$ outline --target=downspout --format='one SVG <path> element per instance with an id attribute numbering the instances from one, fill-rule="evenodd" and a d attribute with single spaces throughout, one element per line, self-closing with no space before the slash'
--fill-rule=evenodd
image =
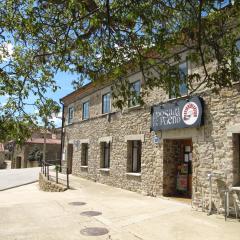
<path id="1" fill-rule="evenodd" d="M 64 124 L 65 120 L 64 115 L 64 102 L 63 104 L 62 99 L 60 99 L 60 103 L 62 104 L 62 120 L 61 135 L 61 144 L 60 155 L 61 153 L 60 158 L 60 172 L 62 172 L 62 168 L 63 154 L 64 138 Z"/>

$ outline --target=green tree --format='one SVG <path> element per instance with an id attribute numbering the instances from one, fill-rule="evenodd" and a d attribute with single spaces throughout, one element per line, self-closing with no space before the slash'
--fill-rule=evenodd
<path id="1" fill-rule="evenodd" d="M 41 161 L 43 157 L 43 154 L 41 150 L 36 146 L 34 146 L 30 151 L 28 155 L 28 160 L 31 161 Z"/>
<path id="2" fill-rule="evenodd" d="M 235 61 L 239 54 L 239 50 L 236 46 L 236 40 L 239 36 L 240 4 L 238 0 L 223 8 L 217 3 L 223 1 L 197 0 L 124 0 L 81 0 L 0 0 L 0 42 L 2 55 L 0 61 L 0 95 L 9 94 L 9 101 L 6 108 L 1 108 L 1 114 L 5 116 L 6 109 L 8 115 L 15 116 L 19 115 L 19 119 L 31 119 L 35 117 L 24 113 L 24 104 L 38 105 L 38 102 L 29 103 L 25 100 L 32 94 L 36 96 L 37 101 L 45 100 L 46 88 L 51 88 L 54 92 L 58 88 L 53 79 L 55 73 L 60 70 L 73 72 L 79 74 L 79 82 L 83 79 L 100 82 L 113 81 L 113 95 L 116 99 L 115 104 L 121 108 L 127 101 L 132 93 L 129 89 L 129 85 L 124 76 L 131 71 L 140 70 L 144 78 L 144 86 L 138 100 L 143 104 L 143 96 L 149 92 L 153 87 L 161 87 L 168 91 L 181 82 L 181 76 L 172 65 L 182 61 L 182 51 L 188 52 L 186 58 L 195 66 L 201 67 L 202 72 L 189 74 L 186 79 L 191 95 L 201 87 L 208 87 L 216 91 L 220 88 L 231 86 L 233 81 L 239 81 L 239 61 Z M 10 57 L 6 49 L 6 43 L 13 43 L 14 49 L 13 53 Z M 76 80 L 73 84 L 77 87 L 82 85 Z M 174 87 L 178 95 L 178 87 Z"/>

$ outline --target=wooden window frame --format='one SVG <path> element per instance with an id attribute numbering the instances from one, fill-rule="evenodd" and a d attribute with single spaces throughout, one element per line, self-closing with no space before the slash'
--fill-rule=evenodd
<path id="1" fill-rule="evenodd" d="M 81 146 L 81 166 L 88 166 L 88 162 L 89 150 L 89 144 L 87 143 L 82 143 Z"/>

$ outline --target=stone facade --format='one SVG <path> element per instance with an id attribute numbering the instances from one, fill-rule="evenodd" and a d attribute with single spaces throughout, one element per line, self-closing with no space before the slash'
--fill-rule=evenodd
<path id="1" fill-rule="evenodd" d="M 150 131 L 151 121 L 151 106 L 169 101 L 168 96 L 162 89 L 155 89 L 145 98 L 146 105 L 127 108 L 122 111 L 114 109 L 108 114 L 101 114 L 102 96 L 110 87 L 88 86 L 73 93 L 63 98 L 65 110 L 64 143 L 63 160 L 65 165 L 72 164 L 72 174 L 102 183 L 152 196 L 159 196 L 166 195 L 176 184 L 174 177 L 175 167 L 171 163 L 178 153 L 174 149 L 173 145 L 178 144 L 177 140 L 184 139 L 191 139 L 193 152 L 192 157 L 192 203 L 194 207 L 208 209 L 210 189 L 207 177 L 209 173 L 213 173 L 213 184 L 212 197 L 214 207 L 219 210 L 223 205 L 222 190 L 226 187 L 230 187 L 240 183 L 239 149 L 240 129 L 240 86 L 236 83 L 233 88 L 221 90 L 219 94 L 215 94 L 210 91 L 198 92 L 204 101 L 204 125 L 197 128 L 186 128 L 170 130 L 155 133 Z M 141 173 L 128 173 L 127 169 L 128 153 L 127 148 L 128 139 L 142 141 L 141 162 Z M 104 137 L 110 139 L 110 169 L 104 169 L 100 168 L 101 154 L 101 141 Z M 81 166 L 81 145 L 84 141 L 89 143 L 87 166 Z M 82 104 L 87 98 L 90 102 L 90 118 L 82 121 Z M 69 105 L 74 107 L 74 118 L 71 124 L 67 123 Z M 69 144 L 73 144 L 72 163 L 69 162 L 67 150 Z M 141 73 L 135 73 L 129 77 L 129 81 L 142 80 Z M 160 143 L 153 143 L 154 134 L 160 136 Z"/>

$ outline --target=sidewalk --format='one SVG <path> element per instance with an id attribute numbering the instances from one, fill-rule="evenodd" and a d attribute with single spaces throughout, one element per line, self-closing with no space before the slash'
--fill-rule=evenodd
<path id="1" fill-rule="evenodd" d="M 216 215 L 209 216 L 205 213 L 193 211 L 190 205 L 165 199 L 149 197 L 132 192 L 104 185 L 72 176 L 70 176 L 70 185 L 75 190 L 70 190 L 60 193 L 43 192 L 39 191 L 37 183 L 24 186 L 6 191 L 0 192 L 0 208 L 1 212 L 0 225 L 0 240 L 83 240 L 87 239 L 124 240 L 201 240 L 239 240 L 240 232 L 240 223 L 233 219 L 229 219 L 226 223 L 224 217 Z M 90 230 L 90 234 L 104 234 L 99 236 L 87 236 Z"/>

